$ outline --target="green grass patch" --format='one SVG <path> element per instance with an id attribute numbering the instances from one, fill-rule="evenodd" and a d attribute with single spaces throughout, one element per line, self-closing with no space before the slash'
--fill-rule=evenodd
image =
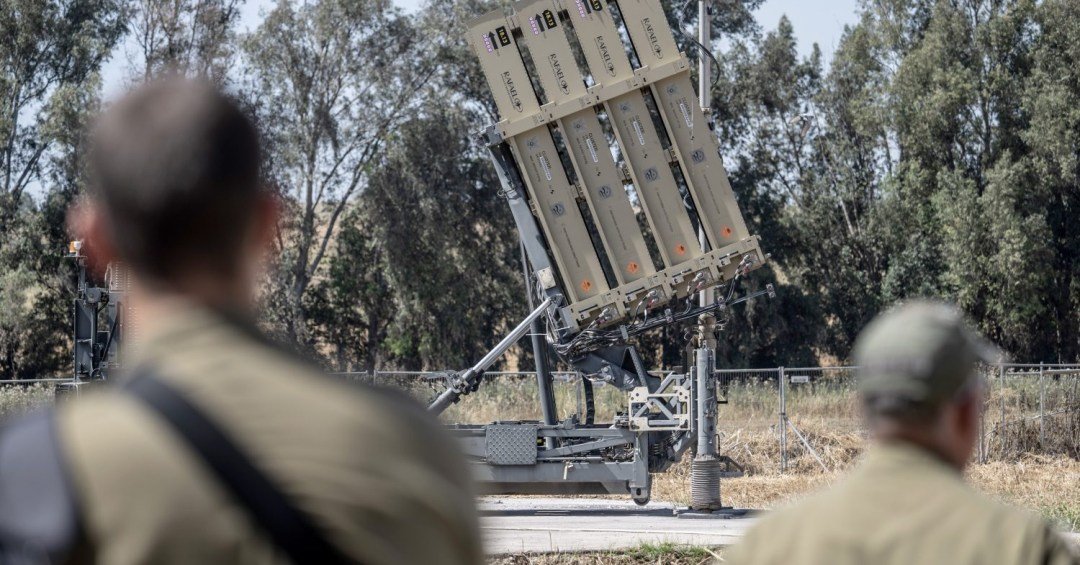
<path id="1" fill-rule="evenodd" d="M 715 558 L 721 556 L 723 550 L 682 545 L 668 542 L 661 543 L 647 543 L 625 550 L 598 552 L 526 554 L 498 557 L 489 560 L 489 565 L 566 565 L 583 563 L 601 565 L 653 565 L 659 563 L 667 565 L 698 565 L 715 562 Z"/>
<path id="2" fill-rule="evenodd" d="M 1062 502 L 1054 505 L 1044 506 L 1039 508 L 1040 513 L 1049 521 L 1062 530 L 1075 532 L 1080 531 L 1080 502 L 1068 503 Z"/>
<path id="3" fill-rule="evenodd" d="M 646 543 L 631 549 L 624 553 L 627 557 L 653 563 L 658 561 L 669 562 L 674 559 L 702 560 L 712 556 L 716 552 L 699 547 L 688 546 L 667 542 L 655 544 Z"/>

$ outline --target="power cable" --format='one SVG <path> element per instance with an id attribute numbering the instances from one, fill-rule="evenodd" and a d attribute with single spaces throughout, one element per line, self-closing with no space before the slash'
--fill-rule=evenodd
<path id="1" fill-rule="evenodd" d="M 695 38 L 684 31 L 682 27 L 688 23 L 687 19 L 685 15 L 687 6 L 695 0 L 686 0 L 683 5 L 678 14 L 679 18 L 679 25 L 673 27 L 681 37 L 690 42 L 696 47 L 698 51 L 705 54 L 716 68 L 716 73 L 713 73 L 713 77 L 711 86 L 715 87 L 718 83 L 721 69 L 721 65 L 710 49 L 701 43 Z M 707 8 L 707 13 L 711 16 L 711 8 Z M 712 25 L 710 21 L 702 25 Z"/>

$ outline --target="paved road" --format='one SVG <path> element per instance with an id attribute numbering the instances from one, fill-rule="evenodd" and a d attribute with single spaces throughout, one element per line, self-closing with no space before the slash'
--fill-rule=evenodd
<path id="1" fill-rule="evenodd" d="M 600 551 L 635 547 L 644 543 L 668 542 L 704 546 L 731 545 L 754 522 L 754 518 L 710 519 L 678 518 L 673 515 L 674 506 L 669 503 L 652 503 L 642 508 L 629 501 L 594 499 L 512 497 L 484 497 L 480 503 L 483 532 L 488 553 L 492 555 L 565 551 Z"/>
<path id="2" fill-rule="evenodd" d="M 644 508 L 626 500 L 516 497 L 485 497 L 480 500 L 481 522 L 487 552 L 492 555 L 527 553 L 597 551 L 631 548 L 646 543 L 668 542 L 700 546 L 720 546 L 733 544 L 757 520 L 751 516 L 727 519 L 678 518 L 673 515 L 674 506 L 669 503 L 651 503 Z M 1064 533 L 1070 542 L 1080 548 L 1080 533 Z"/>

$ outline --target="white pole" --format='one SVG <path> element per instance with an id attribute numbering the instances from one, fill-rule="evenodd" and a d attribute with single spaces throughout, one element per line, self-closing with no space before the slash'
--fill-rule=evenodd
<path id="1" fill-rule="evenodd" d="M 1045 425 L 1045 392 L 1044 369 L 1044 364 L 1040 361 L 1039 374 L 1039 421 L 1040 443 L 1040 450 L 1046 450 Z"/>
<path id="2" fill-rule="evenodd" d="M 710 60 L 706 53 L 701 53 L 699 57 L 699 101 L 703 109 L 707 110 L 710 104 L 711 72 Z M 698 19 L 699 27 L 698 40 L 705 49 L 711 49 L 711 11 L 706 0 L 699 0 L 698 5 L 699 10 Z"/>
<path id="3" fill-rule="evenodd" d="M 787 467 L 786 446 L 787 432 L 787 416 L 786 412 L 785 383 L 786 378 L 784 367 L 779 367 L 778 372 L 779 402 L 779 423 L 778 421 L 780 436 L 780 473 L 786 473 Z"/>
<path id="4" fill-rule="evenodd" d="M 711 69 L 709 57 L 702 51 L 699 55 L 699 102 L 706 117 L 711 115 L 709 108 L 711 101 Z M 698 41 L 704 49 L 711 49 L 711 10 L 708 4 L 708 0 L 698 0 Z M 710 288 L 699 292 L 699 306 L 703 307 L 711 304 L 714 300 L 714 289 Z M 707 238 L 703 227 L 699 227 L 699 243 L 703 250 L 707 247 Z M 701 124 L 707 128 L 708 124 Z"/>

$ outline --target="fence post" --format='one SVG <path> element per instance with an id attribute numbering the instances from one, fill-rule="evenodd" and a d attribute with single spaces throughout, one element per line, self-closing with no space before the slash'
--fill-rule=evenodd
<path id="1" fill-rule="evenodd" d="M 787 427 L 785 384 L 785 372 L 784 367 L 780 366 L 778 370 L 779 404 L 779 420 L 780 442 L 780 472 L 785 474 L 787 466 L 786 443 L 787 435 L 786 431 Z"/>
<path id="2" fill-rule="evenodd" d="M 1044 370 L 1044 363 L 1040 361 L 1039 376 L 1039 389 L 1040 394 L 1039 399 L 1039 417 L 1040 439 L 1040 450 L 1044 450 L 1046 441 L 1045 438 L 1045 393 Z"/>
<path id="3" fill-rule="evenodd" d="M 982 464 L 986 464 L 985 449 L 985 406 L 979 406 L 979 431 L 977 459 L 978 463 Z M 985 392 L 986 396 L 981 402 L 989 402 L 991 380 L 986 378 L 986 388 Z"/>
<path id="4" fill-rule="evenodd" d="M 1000 398 L 1001 420 L 1000 432 L 1002 457 L 1005 457 L 1006 441 L 1006 412 L 1005 389 L 1005 366 L 1003 362 L 999 364 Z"/>

